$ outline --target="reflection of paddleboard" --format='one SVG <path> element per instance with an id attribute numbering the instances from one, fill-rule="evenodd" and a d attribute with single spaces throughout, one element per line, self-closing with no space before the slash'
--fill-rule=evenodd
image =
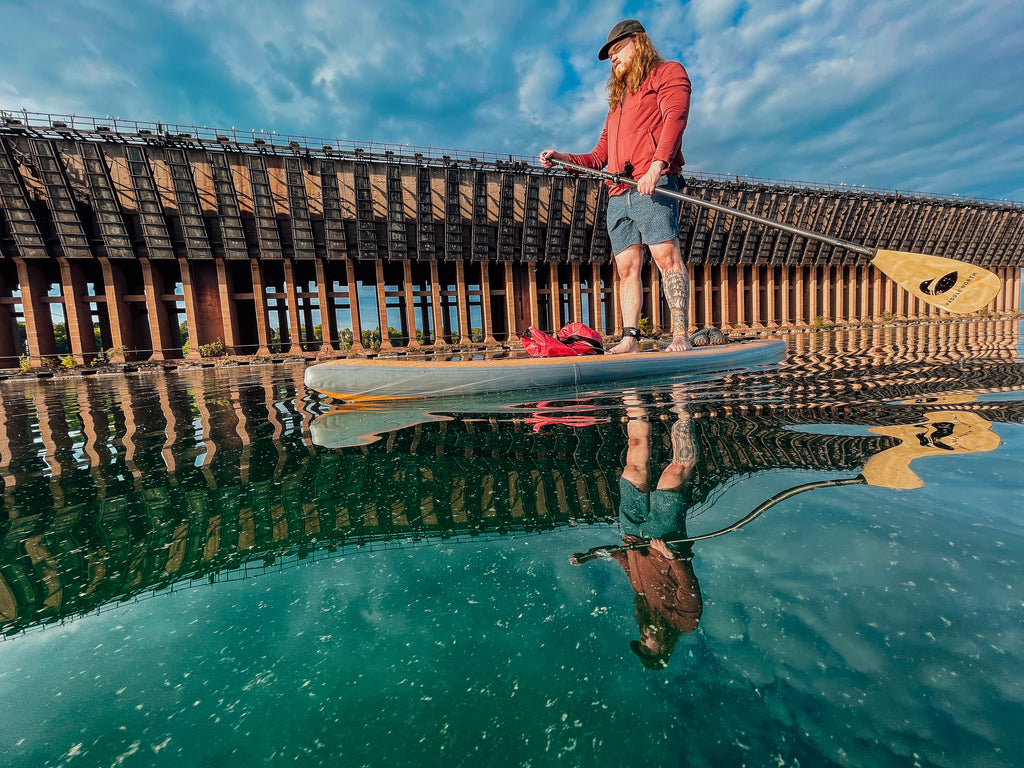
<path id="1" fill-rule="evenodd" d="M 785 342 L 775 339 L 757 339 L 675 353 L 645 352 L 626 355 L 603 355 L 560 358 L 513 358 L 493 360 L 425 361 L 402 359 L 373 360 L 349 359 L 321 363 L 305 369 L 306 387 L 348 402 L 403 398 L 451 397 L 544 388 L 566 387 L 679 375 L 704 374 L 777 362 L 784 357 Z"/>

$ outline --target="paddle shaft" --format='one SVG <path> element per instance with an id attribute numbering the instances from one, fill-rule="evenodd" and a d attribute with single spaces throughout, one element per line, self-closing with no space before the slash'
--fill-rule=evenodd
<path id="1" fill-rule="evenodd" d="M 679 545 L 714 538 L 740 529 L 777 504 L 803 492 L 825 487 L 867 484 L 867 480 L 862 475 L 855 478 L 845 478 L 813 482 L 794 487 L 781 492 L 764 502 L 741 519 L 721 529 L 706 534 L 690 537 L 668 540 L 664 543 L 671 545 Z M 649 548 L 651 544 L 649 540 L 641 543 L 596 548 L 584 553 L 574 554 L 570 559 L 573 564 L 581 564 L 602 556 L 602 552 L 609 554 L 631 550 L 640 550 Z"/>
<path id="2" fill-rule="evenodd" d="M 822 242 L 874 258 L 878 250 L 868 247 L 753 214 L 738 210 L 734 208 L 680 192 L 656 187 L 655 193 L 694 204 L 756 223 L 780 229 L 794 235 Z M 566 168 L 596 176 L 617 184 L 622 184 L 633 187 L 637 187 L 637 182 L 629 177 L 590 168 L 567 161 L 551 161 Z"/>

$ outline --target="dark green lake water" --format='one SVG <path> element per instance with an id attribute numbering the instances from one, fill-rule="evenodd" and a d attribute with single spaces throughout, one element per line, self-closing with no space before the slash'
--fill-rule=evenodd
<path id="1" fill-rule="evenodd" d="M 336 408 L 302 389 L 300 364 L 48 381 L 0 382 L 0 468 L 4 514 L 0 521 L 0 765 L 19 766 L 804 766 L 1015 766 L 1024 750 L 1024 524 L 1024 367 L 1018 323 L 994 321 L 791 336 L 788 360 L 769 369 L 608 390 L 547 392 L 368 411 Z M 661 551 L 647 539 L 625 539 L 640 546 L 574 565 L 571 555 L 622 544 L 638 507 L 647 500 L 674 524 L 636 532 L 669 540 L 733 531 Z"/>

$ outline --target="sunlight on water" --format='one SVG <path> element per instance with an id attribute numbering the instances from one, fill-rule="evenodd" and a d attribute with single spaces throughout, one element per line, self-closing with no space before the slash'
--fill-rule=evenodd
<path id="1" fill-rule="evenodd" d="M 0 383 L 0 458 L 4 512 L 0 556 L 0 670 L 0 753 L 10 766 L 104 765 L 891 766 L 1013 766 L 1024 748 L 1024 635 L 1022 631 L 1024 372 L 1017 323 L 993 321 L 791 336 L 787 361 L 771 368 L 615 390 L 561 391 L 360 408 L 340 407 L 303 390 L 301 364 L 49 381 L 11 380 Z"/>

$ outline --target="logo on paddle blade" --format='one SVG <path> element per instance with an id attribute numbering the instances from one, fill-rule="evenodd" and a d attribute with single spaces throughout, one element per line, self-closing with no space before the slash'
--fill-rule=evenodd
<path id="1" fill-rule="evenodd" d="M 936 296 L 945 293 L 954 287 L 958 283 L 959 275 L 957 271 L 953 271 L 935 280 L 934 278 L 925 281 L 920 284 L 920 290 L 927 295 Z"/>

